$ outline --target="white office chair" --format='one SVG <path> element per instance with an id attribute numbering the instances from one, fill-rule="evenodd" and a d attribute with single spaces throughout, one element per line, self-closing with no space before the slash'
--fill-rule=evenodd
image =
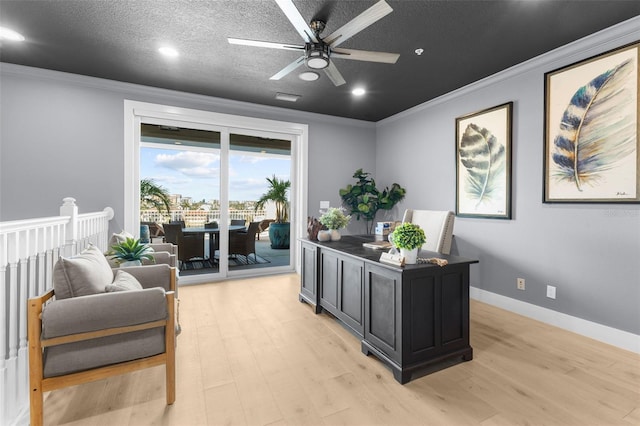
<path id="1" fill-rule="evenodd" d="M 426 237 L 426 241 L 420 249 L 424 250 L 436 252 L 443 254 L 450 254 L 453 234 L 454 221 L 455 217 L 453 212 L 448 211 L 416 210 L 408 209 L 404 211 L 403 222 L 409 222 L 419 225 L 425 233 Z"/>

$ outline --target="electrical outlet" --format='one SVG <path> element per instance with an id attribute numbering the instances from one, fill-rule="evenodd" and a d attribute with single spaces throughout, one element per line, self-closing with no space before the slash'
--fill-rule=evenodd
<path id="1" fill-rule="evenodd" d="M 555 286 L 547 285 L 547 297 L 552 299 L 556 299 L 556 288 Z"/>
<path id="2" fill-rule="evenodd" d="M 521 290 L 525 290 L 525 279 L 523 278 L 517 278 L 517 289 Z"/>

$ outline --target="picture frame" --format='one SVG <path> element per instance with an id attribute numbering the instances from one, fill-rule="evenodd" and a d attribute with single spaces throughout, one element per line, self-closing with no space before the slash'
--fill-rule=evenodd
<path id="1" fill-rule="evenodd" d="M 640 48 L 640 42 L 636 42 L 546 73 L 545 72 L 543 195 L 543 203 L 640 203 L 640 147 L 638 139 L 639 123 L 640 76 L 638 64 Z"/>
<path id="2" fill-rule="evenodd" d="M 511 219 L 511 182 L 512 118 L 513 102 L 506 103 L 456 118 L 456 216 L 501 219 Z"/>

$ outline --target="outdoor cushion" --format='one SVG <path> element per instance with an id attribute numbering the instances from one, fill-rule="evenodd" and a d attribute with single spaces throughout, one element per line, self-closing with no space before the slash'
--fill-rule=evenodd
<path id="1" fill-rule="evenodd" d="M 139 282 L 135 277 L 128 273 L 122 270 L 118 270 L 112 283 L 105 286 L 105 292 L 125 291 L 132 290 L 139 290 L 143 289 L 142 285 Z"/>
<path id="2" fill-rule="evenodd" d="M 66 258 L 61 256 L 55 265 L 53 273 L 53 286 L 57 300 L 73 297 L 83 296 L 105 292 L 105 286 L 112 283 L 114 276 L 111 268 L 103 253 L 96 247 L 91 245 L 77 256 Z"/>

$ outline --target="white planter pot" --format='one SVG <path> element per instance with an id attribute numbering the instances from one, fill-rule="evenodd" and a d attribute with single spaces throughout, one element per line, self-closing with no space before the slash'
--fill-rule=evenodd
<path id="1" fill-rule="evenodd" d="M 417 248 L 410 250 L 405 249 L 401 248 L 400 251 L 401 255 L 405 258 L 405 264 L 416 264 L 417 262 L 418 248 Z"/>
<path id="2" fill-rule="evenodd" d="M 142 264 L 140 260 L 135 260 L 131 261 L 126 261 L 119 264 L 120 267 L 140 266 Z"/>
<path id="3" fill-rule="evenodd" d="M 337 230 L 330 230 L 331 240 L 332 241 L 338 241 L 341 239 L 341 235 L 339 231 Z"/>
<path id="4" fill-rule="evenodd" d="M 331 239 L 331 231 L 327 230 L 320 230 L 318 233 L 317 237 L 318 241 L 324 242 L 332 240 Z"/>

